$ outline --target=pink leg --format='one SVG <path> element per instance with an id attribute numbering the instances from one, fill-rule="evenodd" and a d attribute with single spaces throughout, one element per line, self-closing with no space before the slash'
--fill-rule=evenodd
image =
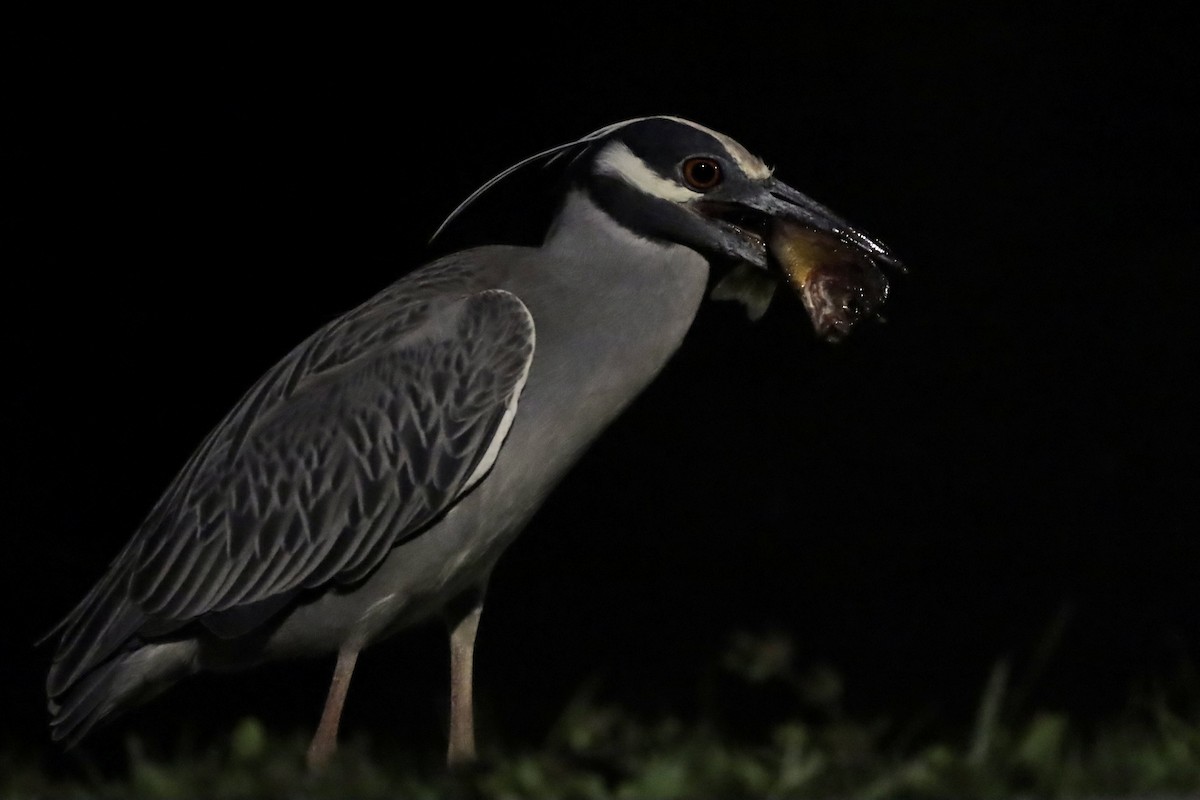
<path id="1" fill-rule="evenodd" d="M 476 758 L 473 718 L 472 680 L 473 666 L 473 651 L 482 605 L 481 601 L 450 626 L 451 684 L 450 728 L 447 761 L 451 768 L 474 762 Z"/>
<path id="2" fill-rule="evenodd" d="M 307 764 L 310 771 L 315 772 L 324 768 L 337 748 L 337 740 L 340 718 L 347 692 L 358 654 L 358 649 L 344 649 L 339 652 L 329 691 L 320 722 L 307 753 Z"/>

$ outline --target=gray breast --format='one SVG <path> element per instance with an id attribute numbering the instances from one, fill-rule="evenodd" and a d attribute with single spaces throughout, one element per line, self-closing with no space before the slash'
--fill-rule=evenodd
<path id="1" fill-rule="evenodd" d="M 338 647 L 349 635 L 367 641 L 431 615 L 451 597 L 486 578 L 498 557 L 588 446 L 658 374 L 681 343 L 702 299 L 708 276 L 708 263 L 689 248 L 655 243 L 631 234 L 578 196 L 563 211 L 574 227 L 570 243 L 560 242 L 552 234 L 542 248 L 486 247 L 461 254 L 479 285 L 506 290 L 522 300 L 533 318 L 536 342 L 533 359 L 509 430 L 489 472 L 432 527 L 393 548 L 378 569 L 352 591 L 335 589 L 287 613 L 264 647 L 271 656 Z"/>

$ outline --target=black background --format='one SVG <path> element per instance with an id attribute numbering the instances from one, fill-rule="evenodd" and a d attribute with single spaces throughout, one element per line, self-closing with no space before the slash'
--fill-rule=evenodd
<path id="1" fill-rule="evenodd" d="M 310 331 L 446 247 L 540 231 L 547 203 L 520 195 L 538 188 L 537 175 L 517 177 L 430 247 L 426 240 L 449 211 L 486 178 L 523 156 L 620 119 L 661 112 L 689 117 L 739 139 L 789 182 L 888 242 L 912 269 L 895 283 L 887 319 L 834 346 L 816 341 L 796 301 L 781 297 L 758 325 L 727 304 L 708 304 L 664 375 L 599 441 L 499 565 L 480 633 L 477 676 L 486 737 L 536 742 L 585 680 L 597 680 L 602 695 L 649 714 L 693 714 L 699 689 L 735 631 L 779 630 L 794 638 L 800 668 L 826 662 L 843 674 L 851 712 L 896 717 L 926 712 L 950 726 L 966 723 L 997 658 L 1033 670 L 1037 645 L 1057 619 L 1063 636 L 1032 682 L 1031 704 L 1097 720 L 1124 708 L 1134 688 L 1158 681 L 1196 691 L 1200 648 L 1200 538 L 1196 530 L 1195 136 L 1185 98 L 1196 69 L 1181 12 L 1143 4 L 1116 11 L 1061 4 L 1033 13 L 998 3 L 845 10 L 814 7 L 563 8 L 541 15 L 424 9 L 407 19 L 50 20 L 11 28 L 5 99 L 3 262 L 5 402 L 2 735 L 34 747 L 47 745 L 41 686 L 51 650 L 32 645 L 94 582 L 203 435 L 259 374 Z M 324 696 L 331 658 L 189 681 L 95 738 L 101 751 L 129 731 L 223 730 L 249 712 L 279 730 L 312 727 Z M 447 664 L 441 631 L 431 625 L 379 646 L 360 660 L 344 728 L 439 746 Z"/>

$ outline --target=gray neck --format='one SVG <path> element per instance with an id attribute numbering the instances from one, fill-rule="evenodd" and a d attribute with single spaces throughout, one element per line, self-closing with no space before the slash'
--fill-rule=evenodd
<path id="1" fill-rule="evenodd" d="M 556 439 L 532 443 L 529 452 L 542 454 L 550 463 L 544 464 L 550 475 L 567 466 L 657 375 L 681 343 L 698 310 L 708 279 L 708 261 L 691 249 L 636 236 L 596 208 L 582 193 L 572 193 L 542 247 L 517 253 L 503 286 L 516 294 L 528 305 L 537 326 L 533 365 L 520 402 L 512 436 Z M 522 420 L 560 420 L 556 431 L 536 425 L 523 427 Z"/>
<path id="2" fill-rule="evenodd" d="M 573 363 L 585 371 L 614 367 L 603 375 L 603 382 L 622 386 L 634 394 L 655 376 L 679 345 L 697 313 L 708 278 L 708 262 L 696 252 L 683 246 L 658 242 L 635 235 L 598 209 L 583 192 L 572 192 L 534 259 L 524 260 L 511 276 L 516 292 L 530 308 L 537 325 L 535 362 L 554 359 L 556 369 L 569 369 Z"/>

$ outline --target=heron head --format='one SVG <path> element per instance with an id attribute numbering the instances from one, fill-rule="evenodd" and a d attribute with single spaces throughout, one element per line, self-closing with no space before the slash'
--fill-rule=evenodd
<path id="1" fill-rule="evenodd" d="M 860 321 L 876 316 L 890 290 L 884 267 L 904 272 L 903 265 L 882 242 L 853 226 L 838 215 L 777 178 L 770 167 L 731 137 L 679 117 L 655 116 L 623 121 L 524 159 L 489 181 L 454 211 L 448 222 L 483 192 L 518 169 L 537 161 L 566 160 L 571 181 L 615 220 L 639 236 L 688 246 L 729 270 L 713 289 L 713 298 L 741 300 L 753 319 L 764 313 L 778 285 L 787 285 L 799 295 L 819 336 L 833 341 L 844 337 Z"/>

